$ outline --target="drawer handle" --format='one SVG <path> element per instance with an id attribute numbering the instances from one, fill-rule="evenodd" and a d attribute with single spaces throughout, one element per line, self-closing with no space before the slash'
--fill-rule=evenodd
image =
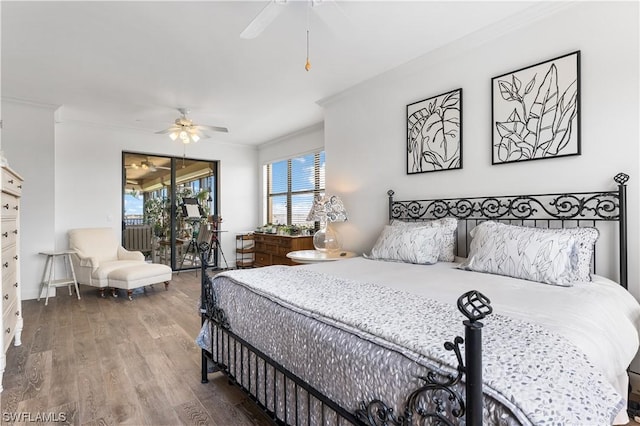
<path id="1" fill-rule="evenodd" d="M 17 211 L 19 210 L 19 209 L 18 205 L 17 205 L 12 208 Z"/>
<path id="2" fill-rule="evenodd" d="M 2 206 L 4 207 L 2 208 L 9 209 L 9 204 L 8 203 Z"/>
<path id="3" fill-rule="evenodd" d="M 18 234 L 18 230 L 17 229 L 11 232 L 14 234 L 17 235 Z"/>
<path id="4" fill-rule="evenodd" d="M 3 265 L 4 268 L 8 268 L 9 267 L 9 263 L 7 262 L 6 261 Z"/>
<path id="5" fill-rule="evenodd" d="M 4 295 L 4 299 L 7 300 L 9 299 L 9 294 L 8 293 Z"/>
<path id="6" fill-rule="evenodd" d="M 13 286 L 17 288 L 18 287 L 18 283 L 16 282 Z"/>
<path id="7" fill-rule="evenodd" d="M 22 189 L 22 185 L 17 185 L 18 190 L 19 189 Z"/>
<path id="8" fill-rule="evenodd" d="M 18 255 L 15 255 L 13 258 L 16 260 L 18 260 Z"/>
<path id="9" fill-rule="evenodd" d="M 14 182 L 14 180 L 13 179 L 9 179 L 8 182 L 9 184 L 13 184 Z"/>
<path id="10" fill-rule="evenodd" d="M 3 237 L 8 238 L 8 232 L 5 232 L 1 235 L 3 235 Z"/>
<path id="11" fill-rule="evenodd" d="M 18 316 L 20 315 L 20 311 L 16 311 L 15 315 Z"/>
<path id="12" fill-rule="evenodd" d="M 11 330 L 10 326 L 9 328 L 8 328 L 4 331 L 8 334 L 10 334 Z"/>

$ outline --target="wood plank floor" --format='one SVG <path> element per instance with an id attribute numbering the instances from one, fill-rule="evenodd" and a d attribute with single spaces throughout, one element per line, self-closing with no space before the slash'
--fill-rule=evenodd
<path id="1" fill-rule="evenodd" d="M 33 300 L 23 302 L 24 327 L 21 347 L 11 346 L 7 353 L 7 365 L 3 380 L 4 391 L 0 394 L 1 424 L 24 424 L 39 417 L 59 415 L 45 420 L 64 420 L 62 424 L 103 425 L 120 424 L 143 425 L 266 425 L 271 423 L 237 387 L 230 385 L 221 373 L 209 374 L 209 384 L 200 384 L 200 351 L 194 341 L 200 327 L 198 312 L 199 294 L 199 279 L 194 272 L 182 272 L 175 276 L 167 292 L 162 284 L 135 295 L 131 302 L 125 296 L 100 298 L 95 288 L 81 286 L 81 301 L 68 295 L 66 288 L 57 289 L 57 297 L 49 299 L 49 305 Z"/>

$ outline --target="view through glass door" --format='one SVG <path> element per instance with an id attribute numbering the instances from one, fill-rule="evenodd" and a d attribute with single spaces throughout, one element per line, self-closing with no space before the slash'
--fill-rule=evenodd
<path id="1" fill-rule="evenodd" d="M 217 247 L 213 239 L 217 237 L 218 224 L 217 181 L 217 162 L 124 152 L 123 160 L 123 245 L 126 249 L 142 251 L 148 261 L 170 265 L 173 270 L 200 268 L 199 243 L 205 241 L 210 243 L 215 248 L 207 255 L 212 266 L 217 266 Z M 185 202 L 195 208 L 183 209 Z"/>

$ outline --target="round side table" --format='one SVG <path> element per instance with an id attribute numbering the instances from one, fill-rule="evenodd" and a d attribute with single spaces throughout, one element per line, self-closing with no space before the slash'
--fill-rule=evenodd
<path id="1" fill-rule="evenodd" d="M 357 256 L 356 253 L 344 250 L 332 252 L 324 252 L 316 250 L 301 250 L 289 252 L 286 256 L 294 261 L 294 262 L 302 264 L 317 263 L 341 260 Z"/>

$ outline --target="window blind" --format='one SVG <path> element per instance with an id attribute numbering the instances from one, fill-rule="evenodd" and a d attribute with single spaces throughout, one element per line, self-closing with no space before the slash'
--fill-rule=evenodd
<path id="1" fill-rule="evenodd" d="M 293 225 L 314 225 L 306 220 L 315 196 L 324 194 L 325 182 L 325 151 L 321 151 L 268 164 L 265 166 L 266 188 L 267 223 Z"/>

